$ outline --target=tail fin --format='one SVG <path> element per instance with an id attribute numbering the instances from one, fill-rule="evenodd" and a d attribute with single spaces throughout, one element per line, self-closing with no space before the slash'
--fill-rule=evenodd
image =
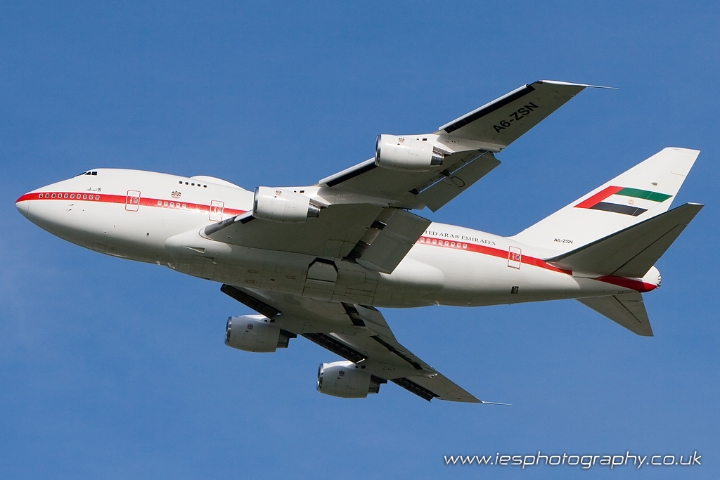
<path id="1" fill-rule="evenodd" d="M 700 151 L 687 149 L 668 147 L 544 219 L 514 236 L 514 239 L 520 242 L 562 252 L 578 248 L 667 211 L 698 155 Z"/>
<path id="2" fill-rule="evenodd" d="M 661 214 L 574 250 L 546 260 L 557 267 L 580 273 L 604 276 L 608 275 L 639 278 L 643 277 L 676 239 L 704 205 L 689 203 Z"/>
<path id="3" fill-rule="evenodd" d="M 653 334 L 647 313 L 640 293 L 633 292 L 629 293 L 600 297 L 578 299 L 578 301 L 614 321 L 620 325 L 641 336 L 652 336 Z"/>

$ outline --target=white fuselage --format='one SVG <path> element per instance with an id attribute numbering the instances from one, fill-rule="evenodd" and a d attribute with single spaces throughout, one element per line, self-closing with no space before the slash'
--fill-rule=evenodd
<path id="1" fill-rule="evenodd" d="M 654 267 L 641 279 L 614 277 L 591 278 L 555 268 L 542 260 L 558 253 L 518 243 L 509 238 L 456 226 L 432 223 L 392 274 L 374 272 L 352 262 L 334 259 L 338 269 L 337 280 L 333 282 L 318 282 L 308 279 L 308 269 L 315 256 L 230 245 L 203 237 L 199 233 L 204 227 L 253 209 L 253 193 L 218 179 L 207 177 L 189 178 L 160 173 L 115 169 L 97 169 L 67 180 L 40 188 L 18 198 L 17 209 L 31 221 L 52 234 L 83 247 L 114 256 L 166 266 L 186 274 L 243 287 L 384 307 L 409 307 L 435 304 L 473 306 L 609 295 L 635 291 L 650 291 L 659 285 L 659 274 Z"/>

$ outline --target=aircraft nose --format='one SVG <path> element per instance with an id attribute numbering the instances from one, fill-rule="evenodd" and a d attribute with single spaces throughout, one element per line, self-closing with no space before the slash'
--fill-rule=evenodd
<path id="1" fill-rule="evenodd" d="M 16 200 L 16 207 L 21 214 L 27 218 L 28 218 L 29 214 L 30 202 L 27 193 Z"/>

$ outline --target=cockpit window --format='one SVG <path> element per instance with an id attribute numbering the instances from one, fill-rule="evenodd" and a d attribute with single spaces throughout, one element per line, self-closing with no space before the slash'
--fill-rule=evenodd
<path id="1" fill-rule="evenodd" d="M 91 175 L 97 175 L 97 171 L 86 171 L 79 174 L 76 176 Z"/>

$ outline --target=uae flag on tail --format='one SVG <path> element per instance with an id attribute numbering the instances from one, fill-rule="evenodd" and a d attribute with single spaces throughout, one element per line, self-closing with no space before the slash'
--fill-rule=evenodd
<path id="1" fill-rule="evenodd" d="M 592 196 L 578 203 L 574 208 L 580 208 L 598 210 L 634 216 L 640 215 L 659 203 L 661 203 L 672 197 L 671 195 L 645 190 L 633 188 L 627 188 L 615 186 L 609 186 Z"/>

